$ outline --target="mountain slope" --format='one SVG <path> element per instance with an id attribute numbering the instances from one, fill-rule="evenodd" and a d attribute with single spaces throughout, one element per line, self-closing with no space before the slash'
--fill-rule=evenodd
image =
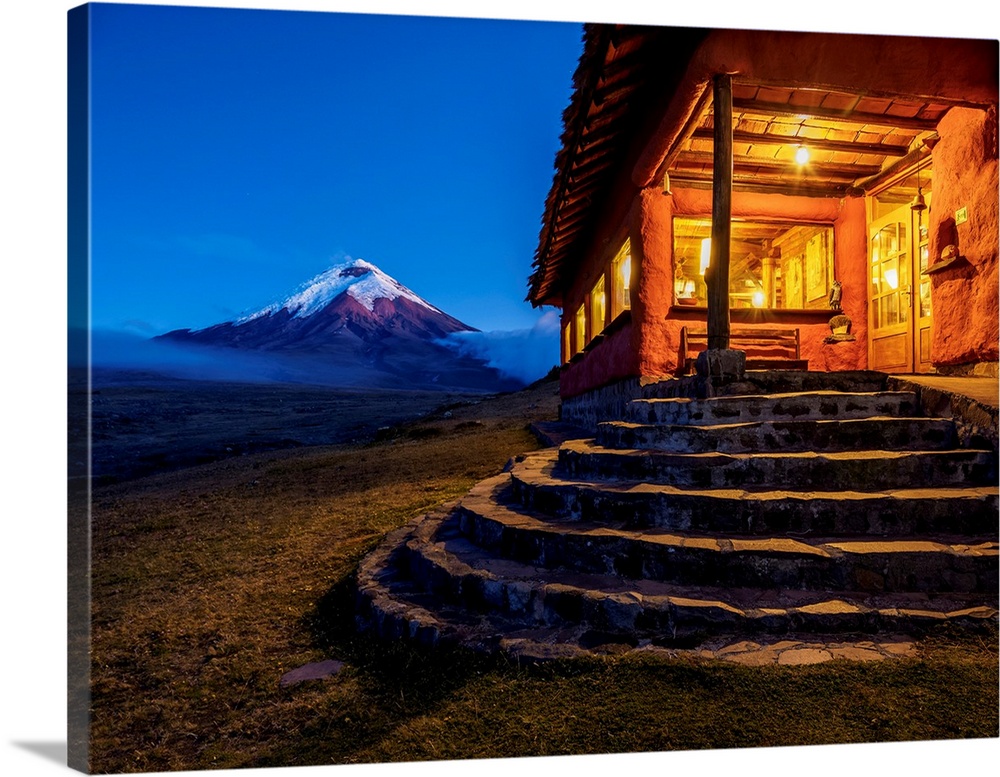
<path id="1" fill-rule="evenodd" d="M 348 385 L 397 386 L 457 388 L 504 390 L 521 387 L 519 382 L 506 379 L 484 362 L 440 344 L 451 333 L 477 330 L 446 314 L 367 261 L 357 259 L 329 268 L 283 300 L 243 317 L 198 330 L 181 329 L 163 334 L 160 339 L 174 343 L 247 351 L 267 355 L 305 374 Z"/>

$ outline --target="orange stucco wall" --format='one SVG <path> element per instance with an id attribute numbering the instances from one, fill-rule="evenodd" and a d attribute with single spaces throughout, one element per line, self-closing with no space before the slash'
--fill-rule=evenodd
<path id="1" fill-rule="evenodd" d="M 560 392 L 563 397 L 570 397 L 601 386 L 636 375 L 638 371 L 636 364 L 636 351 L 633 340 L 636 331 L 633 324 L 627 323 L 606 337 L 594 348 L 564 367 L 560 375 Z"/>
<path id="2" fill-rule="evenodd" d="M 621 325 L 615 325 L 610 333 L 562 368 L 560 375 L 560 392 L 563 397 L 569 397 L 625 378 L 639 375 L 638 355 L 639 328 L 635 322 L 635 293 L 632 294 L 631 322 Z M 582 266 L 578 268 L 569 287 L 563 291 L 564 306 L 561 321 L 563 327 L 571 323 L 574 315 L 581 304 L 588 304 L 588 295 L 600 276 L 608 272 L 610 263 L 627 237 L 633 246 L 632 273 L 634 290 L 639 263 L 634 250 L 639 238 L 636 216 L 637 209 L 626 199 L 615 203 L 606 211 Z"/>
<path id="3" fill-rule="evenodd" d="M 954 244 L 965 261 L 932 276 L 933 329 L 931 359 L 937 367 L 998 360 L 998 240 L 998 136 L 996 107 L 989 111 L 954 108 L 941 121 L 938 129 L 941 140 L 933 147 L 934 183 L 930 214 L 930 259 L 932 267 L 946 245 Z M 967 208 L 969 220 L 956 226 L 955 215 L 962 206 Z"/>
<path id="4" fill-rule="evenodd" d="M 561 384 L 566 397 L 630 376 L 664 377 L 675 373 L 680 355 L 680 330 L 685 323 L 704 322 L 704 313 L 671 310 L 673 288 L 672 217 L 676 214 L 711 215 L 711 191 L 677 189 L 666 197 L 658 185 L 659 165 L 688 120 L 712 74 L 729 71 L 744 79 L 806 86 L 816 84 L 877 93 L 930 94 L 978 104 L 993 103 L 993 109 L 953 108 L 939 124 L 940 140 L 933 149 L 934 181 L 930 215 L 932 264 L 947 244 L 955 244 L 966 261 L 932 277 L 932 299 L 934 319 L 931 359 L 937 367 L 998 360 L 998 281 L 997 42 L 720 30 L 714 32 L 691 62 L 684 79 L 631 157 L 636 162 L 621 171 L 592 234 L 588 252 L 563 289 L 565 324 L 585 299 L 598 273 L 627 235 L 631 239 L 633 263 L 631 320 L 564 369 Z M 834 225 L 835 276 L 843 285 L 843 312 L 852 319 L 855 341 L 827 345 L 829 315 L 774 312 L 759 325 L 800 328 L 802 353 L 813 370 L 850 370 L 867 368 L 868 280 L 866 204 L 864 198 L 825 199 L 734 192 L 733 217 L 769 217 Z M 968 222 L 955 226 L 954 211 L 967 205 Z"/>
<path id="5" fill-rule="evenodd" d="M 780 218 L 804 222 L 833 224 L 834 229 L 835 277 L 842 282 L 844 311 L 853 321 L 852 331 L 857 340 L 828 345 L 822 341 L 831 333 L 827 322 L 834 312 L 805 314 L 761 312 L 759 322 L 733 324 L 741 329 L 783 327 L 800 329 L 802 358 L 809 360 L 810 369 L 825 370 L 860 369 L 866 367 L 866 234 L 864 201 L 859 199 L 836 200 L 736 192 L 733 196 L 732 217 Z M 676 215 L 711 216 L 711 191 L 675 189 L 672 196 L 664 196 L 657 187 L 644 189 L 639 195 L 641 242 L 633 241 L 633 256 L 641 255 L 641 273 L 638 279 L 638 300 L 633 319 L 640 327 L 639 368 L 642 376 L 667 376 L 676 372 L 680 358 L 681 327 L 695 325 L 704 326 L 705 313 L 671 310 L 673 289 L 672 218 Z"/>

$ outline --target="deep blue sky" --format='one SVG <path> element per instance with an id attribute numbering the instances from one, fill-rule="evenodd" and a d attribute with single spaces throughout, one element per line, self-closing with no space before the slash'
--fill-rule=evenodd
<path id="1" fill-rule="evenodd" d="M 8 546 L 17 550 L 4 560 L 2 584 L 7 592 L 5 618 L 12 624 L 30 624 L 32 638 L 5 640 L 5 666 L 17 668 L 5 676 L 4 742 L 0 742 L 0 764 L 6 773 L 34 777 L 65 777 L 61 751 L 65 738 L 66 555 L 65 542 L 66 329 L 66 12 L 77 0 L 16 0 L 0 5 L 0 72 L 4 72 L 4 119 L 0 132 L 5 152 L 2 178 L 5 194 L 3 230 L 5 303 L 0 308 L 0 338 L 8 367 L 4 391 L 4 505 Z M 451 13 L 602 21 L 804 28 L 849 31 L 998 37 L 998 15 L 983 15 L 976 6 L 917 8 L 858 0 L 842 1 L 835 6 L 783 0 L 761 4 L 722 0 L 711 3 L 654 3 L 644 0 L 477 0 L 451 4 Z M 734 773 L 761 776 L 799 769 L 805 762 L 816 777 L 902 770 L 910 777 L 936 777 L 962 763 L 997 762 L 1000 738 L 811 748 L 771 748 L 640 754 L 612 758 L 576 757 L 567 762 L 579 777 L 605 776 L 611 771 Z M 342 767 L 316 767 L 307 771 L 277 768 L 220 771 L 238 777 L 340 775 Z M 533 252 L 542 202 L 527 202 L 527 240 Z M 484 776 L 509 775 L 511 761 L 478 761 L 473 768 Z M 543 759 L 526 759 L 515 767 L 532 775 L 550 772 L 562 765 Z M 470 765 L 462 762 L 434 763 L 434 774 L 465 775 Z M 541 188 L 547 193 L 552 159 L 540 160 Z M 429 13 L 427 0 L 413 0 L 409 10 Z M 425 773 L 393 764 L 391 773 Z M 388 0 L 370 0 L 366 8 L 386 8 Z M 410 187 L 409 200 L 419 202 L 419 192 Z M 301 0 L 301 5 L 318 6 L 317 0 Z M 517 270 L 515 284 L 522 283 L 523 269 Z M 258 0 L 261 4 L 278 5 L 278 0 Z M 324 246 L 319 262 L 332 250 Z M 343 7 L 349 0 L 329 0 Z M 436 9 L 449 5 L 435 0 Z"/>
<path id="2" fill-rule="evenodd" d="M 92 327 L 155 334 L 175 328 L 207 326 L 272 302 L 344 257 L 365 258 L 465 323 L 484 330 L 525 329 L 541 316 L 524 299 L 573 75 L 582 46 L 582 26 L 575 23 L 97 4 L 92 7 Z"/>

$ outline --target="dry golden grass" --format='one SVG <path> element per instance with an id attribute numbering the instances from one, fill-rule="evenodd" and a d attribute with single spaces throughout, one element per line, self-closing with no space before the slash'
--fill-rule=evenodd
<path id="1" fill-rule="evenodd" d="M 389 531 L 431 507 L 459 497 L 474 483 L 499 471 L 510 456 L 538 447 L 525 425 L 527 418 L 553 417 L 556 401 L 552 384 L 528 393 L 455 408 L 400 431 L 397 438 L 363 446 L 310 448 L 248 456 L 99 489 L 93 498 L 92 703 L 91 771 L 124 772 L 694 748 L 997 736 L 996 641 L 952 640 L 916 659 L 873 665 L 832 664 L 791 670 L 628 658 L 526 668 L 460 651 L 425 652 L 371 642 L 353 630 L 352 577 L 359 561 Z M 346 662 L 337 676 L 282 688 L 278 681 L 290 669 L 332 657 Z"/>

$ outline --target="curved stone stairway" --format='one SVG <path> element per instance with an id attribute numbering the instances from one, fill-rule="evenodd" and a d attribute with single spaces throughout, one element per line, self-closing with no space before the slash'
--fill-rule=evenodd
<path id="1" fill-rule="evenodd" d="M 802 639 L 823 643 L 872 645 L 875 637 L 915 635 L 944 622 L 971 625 L 997 620 L 997 458 L 991 447 L 960 448 L 954 420 L 920 416 L 916 395 L 906 391 L 817 391 L 704 398 L 637 399 L 628 404 L 625 419 L 600 423 L 595 438 L 566 440 L 561 446 L 517 457 L 504 474 L 479 483 L 466 497 L 391 534 L 360 566 L 358 581 L 358 624 L 388 639 L 410 639 L 430 645 L 446 641 L 535 659 L 646 648 L 691 649 L 700 645 Z"/>

